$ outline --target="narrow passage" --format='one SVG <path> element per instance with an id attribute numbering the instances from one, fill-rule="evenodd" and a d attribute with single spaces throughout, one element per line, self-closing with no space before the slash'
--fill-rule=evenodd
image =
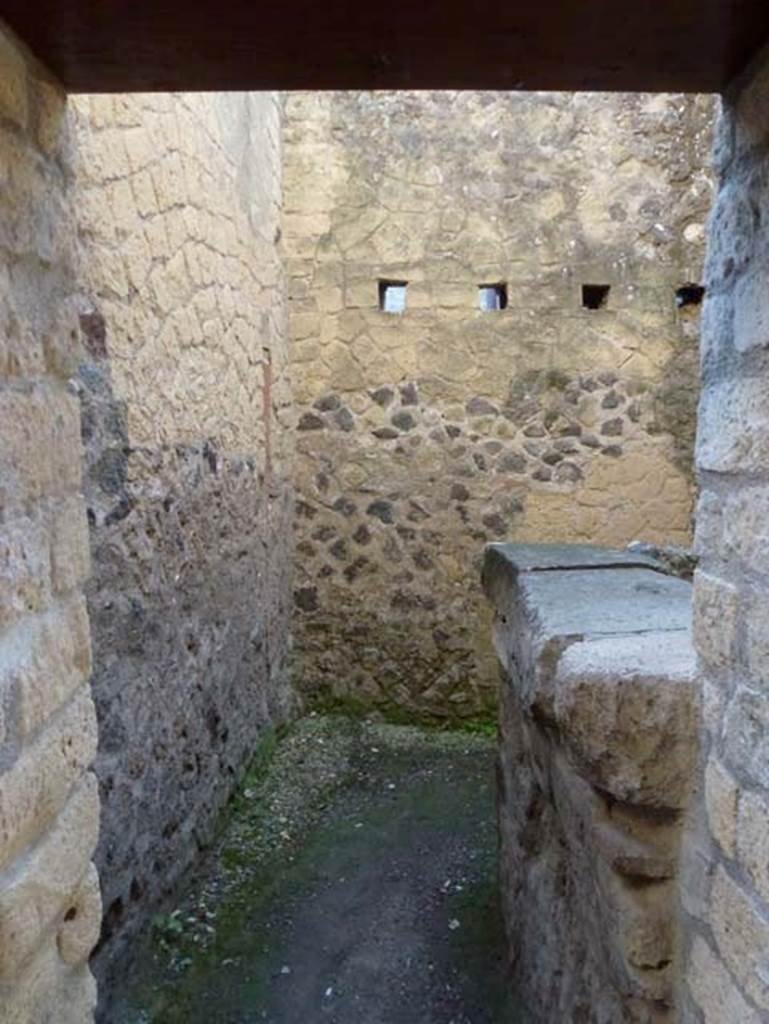
<path id="1" fill-rule="evenodd" d="M 176 910 L 158 918 L 133 983 L 114 1005 L 114 1024 L 313 1024 L 511 1024 L 519 1019 L 506 987 L 503 931 L 497 895 L 493 739 L 479 733 L 431 731 L 311 715 L 262 748 L 237 797 L 222 835 Z"/>

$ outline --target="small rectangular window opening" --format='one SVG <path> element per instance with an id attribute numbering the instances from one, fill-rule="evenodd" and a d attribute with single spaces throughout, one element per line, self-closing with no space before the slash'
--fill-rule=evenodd
<path id="1" fill-rule="evenodd" d="M 690 306 L 697 306 L 702 303 L 705 293 L 705 287 L 694 283 L 687 283 L 676 290 L 676 304 L 678 308 L 682 308 Z"/>
<path id="2" fill-rule="evenodd" d="M 394 281 L 380 280 L 378 285 L 379 291 L 379 307 L 382 311 L 395 314 L 404 312 L 406 308 L 406 294 L 408 282 L 404 281 Z"/>
<path id="3" fill-rule="evenodd" d="M 595 310 L 607 307 L 610 290 L 610 285 L 602 284 L 582 284 L 582 304 L 585 309 Z"/>
<path id="4" fill-rule="evenodd" d="M 489 284 L 479 285 L 478 289 L 479 295 L 479 308 L 484 312 L 505 310 L 507 307 L 507 286 L 503 283 Z"/>

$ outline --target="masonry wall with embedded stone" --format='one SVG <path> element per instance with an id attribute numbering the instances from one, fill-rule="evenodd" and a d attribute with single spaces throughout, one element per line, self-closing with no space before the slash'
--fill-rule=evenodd
<path id="1" fill-rule="evenodd" d="M 482 715 L 495 698 L 496 670 L 488 643 L 489 625 L 478 583 L 478 559 L 484 542 L 497 539 L 590 541 L 619 545 L 635 540 L 689 542 L 693 491 L 691 467 L 697 385 L 698 306 L 677 306 L 677 289 L 699 282 L 710 185 L 707 169 L 712 100 L 696 97 L 462 93 L 292 94 L 286 98 L 284 227 L 289 279 L 293 377 L 297 401 L 297 676 L 311 700 L 440 718 Z M 378 307 L 379 282 L 407 282 L 406 310 L 394 316 Z M 494 313 L 479 310 L 479 285 L 505 284 L 508 307 Z M 610 286 L 604 307 L 583 308 L 582 285 Z"/>
<path id="2" fill-rule="evenodd" d="M 695 635 L 704 687 L 703 706 L 704 730 L 700 806 L 693 818 L 683 899 L 689 927 L 687 985 L 680 1019 L 688 1024 L 717 1024 L 729 1020 L 755 1024 L 769 1019 L 769 723 L 769 477 L 769 290 L 769 52 L 728 92 L 717 131 L 714 155 L 719 185 L 711 222 L 706 274 L 708 296 L 703 313 L 702 383 L 697 452 L 701 491 L 697 513 L 696 545 L 701 561 L 695 580 Z"/>
<path id="3" fill-rule="evenodd" d="M 55 1019 L 58 1024 L 85 1024 L 92 1016 L 96 992 L 87 959 L 98 937 L 102 903 L 92 858 L 100 822 L 96 779 L 89 769 L 96 750 L 96 719 L 89 689 L 90 639 L 83 584 L 88 571 L 88 533 L 82 496 L 78 400 L 67 384 L 79 358 L 78 329 L 74 302 L 76 261 L 71 128 L 62 91 L 10 36 L 0 29 L 0 224 L 0 629 L 0 1016 L 4 1024 L 31 1024 Z"/>
<path id="4" fill-rule="evenodd" d="M 279 107 L 272 94 L 76 97 L 79 236 L 82 252 L 80 323 L 86 354 L 78 370 L 92 567 L 87 593 L 94 640 L 93 688 L 100 726 L 96 767 L 102 798 L 102 829 L 97 854 L 106 906 L 102 942 L 93 964 L 107 996 L 115 973 L 125 969 L 128 945 L 198 855 L 265 728 L 285 720 L 292 704 L 287 668 L 292 500 L 284 282 L 278 246 L 281 190 Z"/>

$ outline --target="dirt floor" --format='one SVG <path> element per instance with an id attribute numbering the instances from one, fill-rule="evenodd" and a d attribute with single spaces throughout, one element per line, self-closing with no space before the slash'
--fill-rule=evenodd
<path id="1" fill-rule="evenodd" d="M 110 1005 L 108 1024 L 449 1024 L 514 1024 L 519 1018 L 506 985 L 503 935 L 497 896 L 493 740 L 482 734 L 439 732 L 312 715 L 263 746 L 235 801 L 219 840 L 176 910 L 157 918 L 134 980 Z"/>

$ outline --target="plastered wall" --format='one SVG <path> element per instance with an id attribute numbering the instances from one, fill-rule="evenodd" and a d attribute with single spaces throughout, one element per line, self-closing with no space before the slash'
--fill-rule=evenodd
<path id="1" fill-rule="evenodd" d="M 88 571 L 88 535 L 81 486 L 80 412 L 78 400 L 67 381 L 79 362 L 78 325 L 74 301 L 76 260 L 71 126 L 62 93 L 9 36 L 0 31 L 0 487 L 0 1020 L 5 1024 L 86 1024 L 95 1003 L 95 986 L 86 961 L 99 933 L 101 906 L 97 878 L 91 859 L 97 841 L 99 806 L 96 779 L 89 770 L 96 748 L 96 718 L 88 684 L 91 662 L 88 616 L 82 590 Z"/>
<path id="2" fill-rule="evenodd" d="M 483 714 L 492 703 L 497 675 L 488 643 L 490 625 L 479 587 L 478 560 L 485 542 L 497 540 L 582 541 L 619 545 L 635 540 L 690 543 L 693 491 L 692 454 L 697 387 L 698 306 L 676 307 L 677 289 L 700 282 L 704 226 L 712 195 L 707 168 L 713 101 L 698 97 L 464 93 L 291 94 L 286 100 L 284 229 L 289 279 L 293 374 L 297 401 L 297 677 L 313 701 L 437 719 L 468 718 Z M 408 282 L 406 311 L 396 316 L 378 309 L 378 281 Z M 508 308 L 498 312 L 479 311 L 478 285 L 505 283 Z M 610 287 L 604 308 L 583 308 L 584 284 Z"/>
<path id="3" fill-rule="evenodd" d="M 757 1024 L 769 1018 L 769 698 L 769 560 L 767 468 L 769 464 L 769 246 L 769 55 L 765 55 L 726 96 L 716 138 L 714 162 L 720 183 L 711 221 L 707 274 L 709 293 L 703 315 L 702 360 L 703 387 L 699 416 L 697 456 L 701 484 L 696 542 L 701 561 L 695 580 L 695 629 L 703 687 L 703 754 L 700 801 L 694 812 L 689 847 L 689 873 L 682 888 L 687 927 L 688 974 L 681 1019 L 688 1022 Z"/>
<path id="4" fill-rule="evenodd" d="M 115 971 L 124 971 L 130 942 L 172 891 L 209 838 L 221 810 L 266 728 L 284 720 L 292 707 L 286 660 L 290 601 L 292 495 L 284 283 L 278 248 L 281 180 L 279 110 L 273 94 L 73 97 L 77 134 L 77 218 L 81 260 L 79 314 L 86 355 L 78 369 L 92 570 L 87 589 L 94 644 L 93 688 L 99 720 L 98 774 L 102 801 L 102 826 L 97 854 L 106 918 L 94 966 L 107 995 Z"/>

